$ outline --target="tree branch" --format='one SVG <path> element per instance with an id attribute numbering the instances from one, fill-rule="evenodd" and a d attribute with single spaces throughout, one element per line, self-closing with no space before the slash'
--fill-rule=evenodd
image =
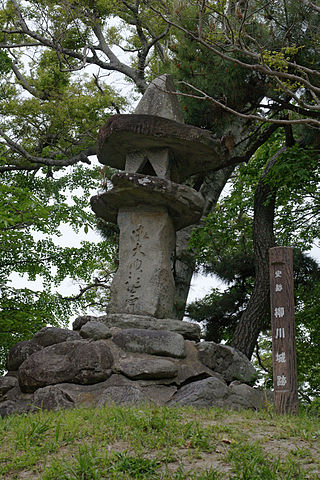
<path id="1" fill-rule="evenodd" d="M 8 44 L 4 43 L 0 43 L 0 48 L 11 49 L 27 47 L 36 47 L 43 46 L 39 43 L 34 43 L 24 42 L 26 43 Z M 2 33 L 11 33 L 9 34 L 15 33 L 14 31 L 10 30 L 2 30 Z M 17 32 L 20 33 L 20 32 L 21 31 Z"/>
<path id="2" fill-rule="evenodd" d="M 281 99 L 279 100 L 273 100 L 278 103 L 279 103 L 282 108 L 288 110 L 292 111 L 304 116 L 314 118 L 320 118 L 320 110 L 316 111 L 308 110 L 297 105 L 292 104 L 288 102 L 282 101 Z M 271 107 L 268 108 L 272 108 L 272 105 Z"/>
<path id="3" fill-rule="evenodd" d="M 271 124 L 270 126 L 265 129 L 253 143 L 245 152 L 244 155 L 237 157 L 232 158 L 231 161 L 239 163 L 248 162 L 252 156 L 257 151 L 259 147 L 263 145 L 280 126 L 281 125 L 275 124 Z"/>
<path id="4" fill-rule="evenodd" d="M 25 77 L 19 70 L 17 67 L 15 62 L 11 62 L 11 67 L 16 77 L 19 82 L 23 87 L 26 90 L 32 95 L 37 98 L 44 99 L 44 96 L 38 93 L 36 89 L 30 85 Z"/>
<path id="5" fill-rule="evenodd" d="M 312 8 L 316 11 L 320 13 L 320 7 L 315 4 L 312 2 L 308 0 L 302 0 L 303 3 L 307 6 Z"/>
<path id="6" fill-rule="evenodd" d="M 20 145 L 9 138 L 1 128 L 0 130 L 0 134 L 4 139 L 9 147 L 15 152 L 19 154 L 33 165 L 24 165 L 18 162 L 11 162 L 11 165 L 5 166 L 0 166 L 0 172 L 3 172 L 15 170 L 33 170 L 37 168 L 41 167 L 45 165 L 50 166 L 57 166 L 61 167 L 73 165 L 80 162 L 85 163 L 90 165 L 91 163 L 88 156 L 96 154 L 96 148 L 92 147 L 68 159 L 62 160 L 56 160 L 53 158 L 39 157 L 31 154 Z"/>
<path id="7" fill-rule="evenodd" d="M 260 356 L 258 341 L 256 344 L 256 355 L 258 362 L 259 365 L 266 373 L 271 374 L 272 372 L 265 367 Z"/>
<path id="8" fill-rule="evenodd" d="M 43 45 L 60 53 L 76 59 L 80 61 L 83 64 L 87 63 L 96 65 L 106 70 L 114 70 L 124 74 L 133 80 L 143 94 L 147 86 L 146 82 L 139 72 L 121 62 L 107 45 L 99 25 L 97 23 L 93 26 L 93 30 L 99 41 L 99 47 L 111 62 L 108 63 L 100 60 L 95 53 L 90 57 L 83 53 L 79 53 L 73 50 L 63 47 L 60 42 L 56 42 L 55 39 L 51 40 L 30 29 L 24 19 L 21 12 L 18 4 L 16 0 L 10 0 L 14 6 L 18 17 L 19 23 L 21 27 L 22 31 L 16 31 L 16 33 L 25 34 L 38 41 Z"/>
<path id="9" fill-rule="evenodd" d="M 301 124 L 314 125 L 320 128 L 320 121 L 313 118 L 304 118 L 288 120 L 280 119 L 274 119 L 267 117 L 263 117 L 260 115 L 256 115 L 238 112 L 238 111 L 231 108 L 215 99 L 206 93 L 187 82 L 182 81 L 179 83 L 182 83 L 188 87 L 201 94 L 201 96 L 188 93 L 180 92 L 177 94 L 185 97 L 189 97 L 194 98 L 200 100 L 207 100 L 229 112 L 241 118 L 245 118 L 249 120 L 256 120 L 263 123 L 273 123 L 277 125 L 303 125 Z"/>
<path id="10" fill-rule="evenodd" d="M 279 125 L 288 125 L 301 124 L 314 125 L 320 128 L 320 121 L 312 118 L 287 120 L 281 119 L 273 119 L 268 117 L 264 117 L 260 115 L 249 114 L 245 114 L 235 110 L 231 108 L 219 101 L 210 96 L 201 90 L 192 85 L 184 81 L 179 82 L 184 84 L 195 91 L 201 94 L 201 96 L 182 92 L 176 93 L 179 95 L 196 99 L 209 101 L 232 114 L 242 118 L 250 120 L 255 120 L 264 123 L 273 123 Z"/>
<path id="11" fill-rule="evenodd" d="M 110 285 L 108 285 L 104 283 L 99 281 L 95 281 L 95 282 L 86 286 L 87 287 L 80 288 L 80 290 L 79 294 L 73 296 L 67 297 L 62 297 L 66 300 L 77 300 L 81 298 L 84 294 L 86 292 L 91 289 L 96 288 L 102 287 L 105 289 L 110 289 Z"/>
<path id="12" fill-rule="evenodd" d="M 132 68 L 122 63 L 115 55 L 107 44 L 99 24 L 97 23 L 93 26 L 93 30 L 99 43 L 99 47 L 104 54 L 109 58 L 110 64 L 99 65 L 103 68 L 109 70 L 115 70 L 125 75 L 134 80 L 141 93 L 144 93 L 147 87 L 147 83 L 144 78 L 139 72 Z M 97 62 L 92 61 L 91 63 L 95 63 L 98 65 L 98 57 L 92 57 L 97 59 Z M 90 58 L 86 59 L 89 63 Z"/>
<path id="13" fill-rule="evenodd" d="M 259 72 L 271 77 L 282 78 L 294 82 L 298 82 L 304 85 L 307 89 L 316 93 L 320 93 L 320 88 L 312 84 L 305 78 L 291 73 L 273 70 L 269 67 L 260 63 L 251 64 L 240 60 L 227 54 L 215 47 L 213 43 L 209 43 L 199 36 L 178 23 L 168 19 L 162 12 L 151 6 L 150 9 L 160 16 L 165 21 L 170 25 L 180 30 L 195 41 L 223 59 L 231 62 L 249 70 Z M 233 42 L 230 46 L 232 51 L 247 55 L 259 62 L 262 60 L 261 55 L 250 51 L 244 48 L 237 47 Z M 293 68 L 307 71 L 307 68 L 292 62 L 287 62 L 287 66 L 292 66 Z M 319 75 L 319 72 L 309 69 L 309 72 L 315 74 Z"/>

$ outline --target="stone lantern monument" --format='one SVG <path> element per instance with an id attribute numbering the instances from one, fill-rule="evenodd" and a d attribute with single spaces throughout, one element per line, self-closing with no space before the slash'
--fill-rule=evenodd
<path id="1" fill-rule="evenodd" d="M 98 317 L 80 316 L 73 323 L 73 331 L 52 327 L 43 327 L 31 340 L 19 342 L 10 349 L 7 364 L 8 374 L 0 379 L 0 416 L 37 410 L 118 404 L 192 405 L 197 407 L 260 408 L 265 400 L 265 394 L 250 387 L 256 375 L 254 368 L 242 353 L 229 346 L 206 342 L 199 342 L 201 333 L 198 325 L 173 319 L 174 280 L 172 270 L 176 231 L 198 221 L 202 213 L 204 200 L 197 191 L 181 183 L 189 176 L 221 166 L 221 144 L 210 132 L 184 124 L 171 78 L 164 74 L 150 85 L 133 115 L 114 115 L 101 130 L 99 137 L 99 161 L 121 171 L 112 177 L 113 188 L 91 199 L 92 208 L 99 217 L 118 224 L 120 228 L 120 248 L 119 267 L 113 279 L 108 315 Z"/>
<path id="2" fill-rule="evenodd" d="M 113 116 L 100 130 L 98 156 L 100 162 L 123 171 L 112 176 L 113 189 L 91 198 L 91 206 L 97 216 L 111 222 L 118 223 L 120 229 L 119 266 L 114 278 L 111 289 L 111 300 L 107 314 L 128 314 L 150 316 L 157 318 L 172 318 L 174 293 L 173 264 L 176 231 L 187 226 L 198 222 L 201 216 L 204 204 L 201 194 L 188 186 L 180 184 L 187 177 L 213 167 L 219 160 L 215 154 L 218 142 L 208 131 L 184 124 L 182 114 L 171 77 L 167 75 L 162 75 L 153 81 L 139 103 L 134 114 Z"/>

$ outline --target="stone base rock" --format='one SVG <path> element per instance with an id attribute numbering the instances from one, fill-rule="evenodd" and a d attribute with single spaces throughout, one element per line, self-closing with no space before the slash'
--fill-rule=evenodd
<path id="1" fill-rule="evenodd" d="M 137 359 L 137 358 L 128 357 L 119 361 L 118 368 L 120 373 L 131 379 L 139 380 L 140 379 L 155 379 L 155 380 L 167 378 L 172 378 L 176 376 L 178 372 L 178 367 L 172 361 L 158 357 L 159 358 L 148 359 L 148 361 L 144 358 Z"/>
<path id="2" fill-rule="evenodd" d="M 28 412 L 32 410 L 33 398 L 33 394 L 23 393 L 19 387 L 20 386 L 15 386 L 4 394 L 5 395 L 0 396 L 0 416 L 4 417 L 11 414 Z"/>
<path id="3" fill-rule="evenodd" d="M 16 371 L 24 361 L 29 356 L 43 348 L 42 346 L 33 341 L 22 341 L 15 344 L 10 350 L 7 359 L 7 367 L 8 371 Z"/>
<path id="4" fill-rule="evenodd" d="M 68 329 L 63 329 L 55 327 L 43 327 L 40 331 L 36 333 L 33 339 L 34 342 L 39 345 L 45 347 L 59 343 L 69 341 L 82 340 L 78 332 L 71 331 Z"/>
<path id="5" fill-rule="evenodd" d="M 206 379 L 191 383 L 180 388 L 169 403 L 169 405 L 189 405 L 197 407 L 217 407 L 235 409 L 237 410 L 242 408 L 251 409 L 262 408 L 264 396 L 263 392 L 256 390 L 249 386 L 244 384 L 239 384 L 237 388 L 228 387 L 221 377 L 212 377 Z"/>
<path id="6" fill-rule="evenodd" d="M 82 338 L 87 339 L 97 340 L 109 338 L 113 335 L 112 334 L 110 330 L 105 324 L 98 321 L 97 321 L 92 320 L 87 322 L 81 327 L 80 334 Z"/>
<path id="7" fill-rule="evenodd" d="M 191 405 L 198 407 L 206 407 L 215 405 L 220 407 L 223 406 L 223 401 L 228 395 L 228 388 L 225 382 L 215 377 L 211 377 L 206 379 L 191 383 L 181 387 L 179 391 L 174 396 L 170 403 L 170 404 Z"/>
<path id="8" fill-rule="evenodd" d="M 64 383 L 48 386 L 37 390 L 34 395 L 34 406 L 44 408 L 50 410 L 54 410 L 62 408 L 85 407 L 93 407 L 97 406 L 104 391 L 107 386 L 107 380 L 93 385 L 83 385 Z"/>
<path id="9" fill-rule="evenodd" d="M 103 323 L 110 329 L 123 329 L 134 328 L 150 330 L 165 330 L 178 333 L 188 340 L 200 341 L 201 334 L 200 325 L 175 319 L 160 319 L 148 316 L 131 314 L 109 314 L 97 317 L 93 316 L 78 316 L 73 323 L 73 330 L 80 331 L 87 322 L 92 321 Z"/>
<path id="10" fill-rule="evenodd" d="M 199 358 L 206 366 L 222 375 L 227 382 L 232 382 L 234 379 L 247 384 L 254 384 L 257 378 L 257 373 L 247 357 L 240 351 L 232 347 L 225 345 L 217 344 L 213 342 L 202 342 L 198 344 Z"/>
<path id="11" fill-rule="evenodd" d="M 115 333 L 112 338 L 114 343 L 119 347 L 125 350 L 132 352 L 177 358 L 185 358 L 185 346 L 183 337 L 179 334 L 166 331 L 159 331 L 139 329 L 125 329 Z"/>
<path id="12" fill-rule="evenodd" d="M 123 315 L 97 317 L 78 317 L 73 326 L 81 333 L 56 329 L 41 330 L 30 342 L 21 342 L 10 349 L 8 365 L 16 368 L 0 379 L 0 416 L 33 411 L 40 408 L 49 409 L 71 408 L 79 406 L 100 406 L 112 404 L 126 404 L 153 403 L 159 405 L 192 405 L 198 407 L 250 408 L 255 409 L 263 407 L 266 401 L 265 393 L 249 386 L 255 373 L 251 364 L 235 349 L 210 342 L 197 343 L 182 336 L 197 338 L 197 326 L 174 320 L 171 331 L 164 329 L 171 321 L 152 319 L 151 325 L 146 324 L 149 317 Z M 157 325 L 158 329 L 152 329 L 152 325 Z"/>
<path id="13" fill-rule="evenodd" d="M 17 399 L 13 401 L 9 400 L 4 401 L 0 403 L 0 417 L 3 418 L 9 415 L 24 413 L 26 413 L 30 411 L 30 409 L 28 405 L 24 403 L 19 402 Z"/>
<path id="14" fill-rule="evenodd" d="M 21 390 L 25 392 L 32 392 L 39 388 L 49 385 L 65 382 L 83 384 L 93 384 L 107 379 L 111 375 L 112 356 L 107 344 L 101 340 L 93 342 L 82 341 L 64 342 L 49 346 L 29 356 L 19 368 L 19 382 Z"/>
<path id="15" fill-rule="evenodd" d="M 17 378 L 12 376 L 7 375 L 5 376 L 0 378 L 0 397 L 5 394 L 10 390 L 18 386 L 18 382 Z"/>

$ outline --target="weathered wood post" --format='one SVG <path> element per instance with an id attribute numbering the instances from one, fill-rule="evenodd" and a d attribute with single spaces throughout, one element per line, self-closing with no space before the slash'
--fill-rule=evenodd
<path id="1" fill-rule="evenodd" d="M 272 326 L 273 364 L 274 390 L 275 405 L 277 413 L 284 414 L 291 413 L 296 414 L 298 410 L 297 379 L 294 305 L 293 268 L 293 258 L 292 249 L 288 247 L 274 247 L 269 250 L 270 272 L 271 321 Z"/>

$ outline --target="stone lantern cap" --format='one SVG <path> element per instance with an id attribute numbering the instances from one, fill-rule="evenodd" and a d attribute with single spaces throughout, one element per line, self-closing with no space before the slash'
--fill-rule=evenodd
<path id="1" fill-rule="evenodd" d="M 202 195 L 193 189 L 185 185 L 178 184 L 166 179 L 134 173 L 123 172 L 113 174 L 112 181 L 114 187 L 110 190 L 100 195 L 91 197 L 91 207 L 97 216 L 109 222 L 116 223 L 119 208 L 134 207 L 145 204 L 153 206 L 163 206 L 167 208 L 169 212 L 176 230 L 179 230 L 191 224 L 198 222 L 201 216 L 204 205 L 204 201 Z"/>
<path id="2" fill-rule="evenodd" d="M 181 182 L 192 175 L 214 169 L 220 165 L 221 143 L 209 131 L 193 126 L 184 124 L 174 120 L 153 115 L 143 114 L 121 114 L 112 116 L 99 132 L 98 143 L 98 159 L 102 163 L 121 170 L 125 169 L 126 155 L 160 148 L 169 149 L 172 158 L 170 168 L 171 174 L 170 179 L 177 182 Z"/>

